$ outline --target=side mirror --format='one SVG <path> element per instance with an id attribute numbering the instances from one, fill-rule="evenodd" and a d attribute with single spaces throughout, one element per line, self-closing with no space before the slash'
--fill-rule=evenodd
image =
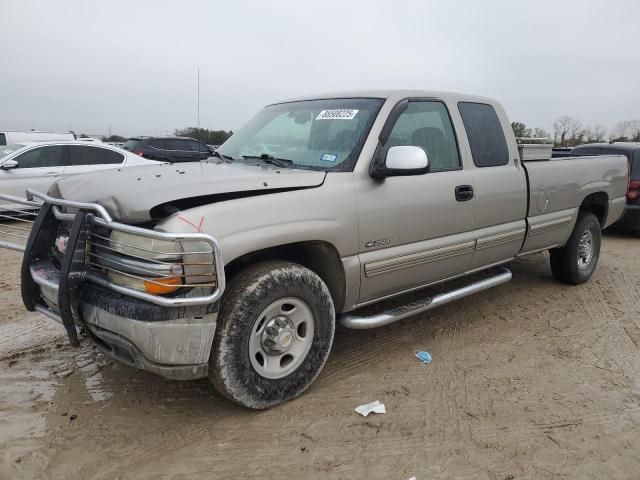
<path id="1" fill-rule="evenodd" d="M 1 166 L 0 164 L 0 169 L 5 170 L 9 170 L 18 168 L 19 164 L 18 161 L 14 160 L 6 160 Z"/>
<path id="2" fill-rule="evenodd" d="M 381 179 L 392 176 L 402 176 L 421 175 L 427 173 L 429 169 L 429 163 L 427 155 L 423 148 L 415 146 L 393 146 L 388 150 L 383 163 L 374 162 L 370 170 L 370 175 L 376 179 Z"/>

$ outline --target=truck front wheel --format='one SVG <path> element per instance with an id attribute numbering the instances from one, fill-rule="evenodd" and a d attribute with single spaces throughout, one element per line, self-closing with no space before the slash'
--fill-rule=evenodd
<path id="1" fill-rule="evenodd" d="M 222 300 L 209 366 L 209 378 L 218 392 L 236 403 L 252 409 L 265 409 L 295 398 L 305 391 L 321 371 L 331 350 L 335 328 L 335 313 L 331 295 L 323 280 L 312 271 L 295 263 L 276 261 L 269 261 L 258 264 L 239 273 L 231 282 Z"/>
<path id="2" fill-rule="evenodd" d="M 562 282 L 577 285 L 588 281 L 595 270 L 599 257 L 601 242 L 601 230 L 599 221 L 592 213 L 580 212 L 573 231 L 564 247 L 550 250 L 550 260 L 552 272 L 555 278 Z"/>

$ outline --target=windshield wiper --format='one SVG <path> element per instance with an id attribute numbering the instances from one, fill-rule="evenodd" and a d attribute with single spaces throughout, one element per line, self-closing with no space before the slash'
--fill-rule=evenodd
<path id="1" fill-rule="evenodd" d="M 232 156 L 221 154 L 216 150 L 211 153 L 211 156 L 223 159 L 226 159 L 232 161 L 235 159 Z"/>
<path id="2" fill-rule="evenodd" d="M 265 153 L 258 156 L 248 155 L 243 155 L 242 158 L 247 159 L 256 159 L 261 160 L 265 163 L 271 164 L 280 167 L 284 168 L 293 166 L 295 164 L 292 160 L 273 157 L 272 155 Z"/>

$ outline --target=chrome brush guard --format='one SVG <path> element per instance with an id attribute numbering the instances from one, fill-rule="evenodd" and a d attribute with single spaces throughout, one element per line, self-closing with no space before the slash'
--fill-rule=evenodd
<path id="1" fill-rule="evenodd" d="M 7 208 L 1 213 L 0 236 L 7 235 L 9 239 L 0 241 L 0 247 L 24 252 L 21 274 L 21 287 L 23 300 L 28 310 L 40 312 L 63 323 L 67 329 L 72 344 L 77 343 L 74 324 L 82 321 L 78 318 L 78 290 L 83 282 L 89 282 L 125 295 L 161 306 L 180 307 L 210 304 L 220 299 L 225 287 L 224 267 L 218 242 L 214 237 L 203 233 L 167 233 L 115 222 L 102 205 L 57 199 L 29 189 L 26 199 L 0 194 L 1 199 L 25 208 Z M 138 245 L 130 245 L 110 239 L 113 231 L 142 236 L 150 240 L 173 241 L 177 251 L 169 252 L 157 251 Z M 114 283 L 113 275 L 164 286 L 163 279 L 172 279 L 177 287 L 176 294 L 155 294 Z M 27 244 L 22 245 L 11 239 L 23 239 Z"/>

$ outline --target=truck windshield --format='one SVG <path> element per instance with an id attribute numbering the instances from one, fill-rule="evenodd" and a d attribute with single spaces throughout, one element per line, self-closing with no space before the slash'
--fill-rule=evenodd
<path id="1" fill-rule="evenodd" d="M 384 100 L 365 98 L 349 98 L 302 101 L 272 105 L 265 108 L 250 120 L 247 124 L 232 135 L 217 151 L 222 156 L 232 157 L 236 161 L 252 162 L 263 161 L 274 163 L 281 161 L 278 165 L 287 168 L 303 168 L 323 170 L 344 171 L 352 170 L 368 133 Z"/>

